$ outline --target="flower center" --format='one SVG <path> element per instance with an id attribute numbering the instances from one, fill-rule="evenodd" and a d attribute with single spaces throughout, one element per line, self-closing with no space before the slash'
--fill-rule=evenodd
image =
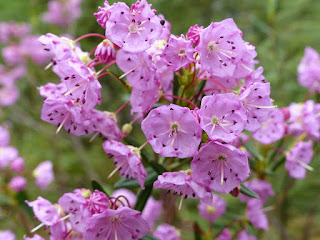
<path id="1" fill-rule="evenodd" d="M 185 54 L 185 50 L 183 49 L 181 49 L 178 55 L 179 57 L 183 57 L 187 54 Z"/>
<path id="2" fill-rule="evenodd" d="M 213 206 L 207 206 L 206 210 L 208 214 L 214 214 L 216 211 L 215 207 Z"/>
<path id="3" fill-rule="evenodd" d="M 212 53 L 217 49 L 217 45 L 215 43 L 211 42 L 209 42 L 209 44 L 207 46 L 207 50 Z"/>

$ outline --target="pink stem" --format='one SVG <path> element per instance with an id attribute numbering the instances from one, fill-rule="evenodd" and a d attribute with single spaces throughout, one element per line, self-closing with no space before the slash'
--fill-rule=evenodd
<path id="1" fill-rule="evenodd" d="M 122 111 L 129 103 L 129 101 L 128 101 L 122 105 L 117 111 L 116 109 L 115 115 L 116 115 Z"/>
<path id="2" fill-rule="evenodd" d="M 94 62 L 98 59 L 96 58 L 95 58 L 89 62 L 87 66 L 88 68 L 92 66 L 89 66 L 94 63 L 96 63 Z"/>
<path id="3" fill-rule="evenodd" d="M 164 97 L 170 97 L 184 101 L 188 103 L 194 107 L 195 108 L 198 106 L 196 105 L 190 101 L 184 98 L 179 97 L 174 95 L 167 94 L 163 94 Z"/>
<path id="4" fill-rule="evenodd" d="M 111 62 L 105 66 L 101 69 L 100 69 L 98 73 L 101 73 L 102 72 L 112 65 L 116 63 L 116 61 L 113 61 Z"/>
<path id="5" fill-rule="evenodd" d="M 107 73 L 100 74 L 98 77 L 98 79 L 102 78 L 102 77 L 110 75 L 110 73 L 106 72 Z"/>
<path id="6" fill-rule="evenodd" d="M 103 39 L 106 39 L 106 37 L 100 34 L 94 33 L 88 33 L 90 34 L 86 34 L 82 36 L 81 36 L 73 41 L 76 42 L 77 42 L 85 38 L 90 37 L 99 37 Z"/>

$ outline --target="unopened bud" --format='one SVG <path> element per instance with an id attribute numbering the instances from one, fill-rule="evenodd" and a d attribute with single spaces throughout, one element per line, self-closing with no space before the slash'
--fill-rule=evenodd
<path id="1" fill-rule="evenodd" d="M 124 137 L 128 136 L 131 132 L 133 128 L 133 126 L 131 124 L 127 123 L 123 125 L 122 128 L 122 133 L 124 136 Z"/>
<path id="2" fill-rule="evenodd" d="M 233 197 L 238 197 L 240 193 L 240 185 L 237 186 L 237 187 L 233 189 L 230 193 Z"/>

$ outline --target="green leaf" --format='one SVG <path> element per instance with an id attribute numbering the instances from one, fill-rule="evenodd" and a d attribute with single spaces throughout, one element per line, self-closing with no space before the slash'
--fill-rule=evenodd
<path id="1" fill-rule="evenodd" d="M 117 182 L 115 183 L 114 187 L 117 188 L 136 188 L 140 187 L 140 184 L 136 181 L 138 180 L 132 180 L 124 178 L 122 178 Z M 146 180 L 144 185 L 145 187 L 153 184 L 153 182 L 157 180 L 158 175 L 151 167 L 147 167 L 149 168 L 146 168 L 147 175 Z"/>
<path id="2" fill-rule="evenodd" d="M 279 160 L 271 165 L 271 167 L 270 167 L 272 172 L 276 171 L 279 166 L 280 166 L 285 162 L 286 158 L 285 156 L 283 157 Z"/>
<path id="3" fill-rule="evenodd" d="M 242 183 L 239 185 L 241 186 L 240 191 L 241 193 L 252 198 L 260 199 L 259 198 L 259 196 L 253 191 L 249 188 L 247 187 Z"/>
<path id="4" fill-rule="evenodd" d="M 94 180 L 91 181 L 92 190 L 95 191 L 93 190 L 98 190 L 104 193 L 108 196 L 108 195 L 101 185 L 96 181 Z"/>
<path id="5" fill-rule="evenodd" d="M 249 145 L 247 144 L 245 144 L 240 140 L 243 145 L 252 156 L 260 161 L 262 161 L 263 160 L 263 156 L 254 149 Z"/>
<path id="6" fill-rule="evenodd" d="M 141 240 L 158 240 L 160 239 L 156 238 L 153 236 L 149 234 L 145 235 Z"/>
<path id="7" fill-rule="evenodd" d="M 138 211 L 142 212 L 145 206 L 147 201 L 151 194 L 153 187 L 153 185 L 148 185 L 150 186 L 146 186 L 144 190 L 142 190 L 138 196 L 136 205 L 135 206 L 135 210 L 139 210 Z"/>
<path id="8" fill-rule="evenodd" d="M 22 191 L 18 193 L 17 192 L 16 199 L 18 203 L 25 212 L 31 217 L 35 216 L 33 214 L 33 213 L 32 209 L 24 202 L 29 199 L 28 198 L 26 191 Z"/>
<path id="9" fill-rule="evenodd" d="M 194 239 L 197 240 L 202 240 L 202 236 L 201 233 L 202 231 L 200 227 L 197 222 L 194 222 L 193 225 L 194 235 Z"/>
<path id="10" fill-rule="evenodd" d="M 0 206 L 9 206 L 11 203 L 10 197 L 9 199 L 8 197 L 4 195 L 0 195 Z"/>

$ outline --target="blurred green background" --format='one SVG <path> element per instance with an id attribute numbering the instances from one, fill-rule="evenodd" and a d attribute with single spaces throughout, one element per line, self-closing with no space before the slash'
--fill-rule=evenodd
<path id="1" fill-rule="evenodd" d="M 282 107 L 294 102 L 304 101 L 308 91 L 297 84 L 297 67 L 302 56 L 305 46 L 310 46 L 320 51 L 320 1 L 313 0 L 267 0 L 263 1 L 255 0 L 150 0 L 154 8 L 166 18 L 172 25 L 172 33 L 177 34 L 186 33 L 189 27 L 195 24 L 206 26 L 212 21 L 219 21 L 229 17 L 233 18 L 243 32 L 243 36 L 245 40 L 256 46 L 258 54 L 257 58 L 265 70 L 264 75 L 271 84 L 272 88 L 272 96 L 278 106 Z M 21 91 L 21 97 L 16 105 L 4 110 L 1 119 L 11 121 L 12 145 L 17 147 L 20 153 L 26 160 L 27 168 L 32 169 L 40 162 L 44 160 L 50 160 L 54 162 L 56 180 L 47 191 L 41 191 L 29 183 L 31 189 L 29 199 L 32 200 L 40 195 L 54 202 L 62 193 L 70 191 L 77 187 L 90 187 L 90 180 L 95 179 L 104 184 L 105 188 L 112 192 L 112 184 L 119 179 L 115 176 L 107 181 L 107 176 L 113 168 L 111 160 L 106 158 L 101 146 L 102 141 L 97 139 L 89 145 L 89 137 L 73 137 L 62 131 L 56 136 L 55 127 L 40 120 L 42 100 L 35 87 L 50 82 L 58 82 L 57 77 L 49 71 L 43 71 L 38 67 L 30 65 L 28 76 L 21 80 L 18 84 Z M 320 169 L 320 160 L 317 155 L 311 165 L 315 168 L 315 172 L 308 172 L 307 177 L 304 181 L 296 181 L 289 179 L 284 170 L 278 172 L 272 179 L 274 188 L 278 193 L 283 187 L 287 190 L 274 198 L 269 202 L 277 208 L 269 213 L 269 217 L 271 228 L 269 232 L 258 236 L 262 239 L 320 239 L 320 179 L 318 173 Z M 34 34 L 43 34 L 47 32 L 58 34 L 67 32 L 75 37 L 91 32 L 103 33 L 103 29 L 97 24 L 93 15 L 99 5 L 103 5 L 103 0 L 83 0 L 82 8 L 83 13 L 80 19 L 67 29 L 62 29 L 42 23 L 38 15 L 46 10 L 47 0 L 0 0 L 0 21 L 8 21 L 27 22 L 32 24 Z M 120 107 L 128 97 L 122 90 L 120 85 L 112 79 L 108 79 L 103 82 L 103 103 L 99 108 L 103 110 L 113 111 Z M 194 220 L 197 216 L 196 201 L 186 200 L 180 216 L 187 220 Z M 87 39 L 81 41 L 82 48 L 89 51 L 98 43 L 99 39 Z M 22 234 L 24 230 L 11 221 L 1 221 L 0 228 L 16 229 Z M 228 214 L 239 212 L 237 200 L 227 196 L 235 205 L 228 210 Z M 130 121 L 128 108 L 120 116 L 120 124 Z M 137 127 L 134 130 L 139 142 L 145 142 Z M 199 220 L 202 226 L 206 225 L 205 221 Z M 190 233 L 182 232 L 182 238 Z M 124 1 L 131 4 L 135 1 Z M 35 220 L 33 227 L 37 224 Z"/>

